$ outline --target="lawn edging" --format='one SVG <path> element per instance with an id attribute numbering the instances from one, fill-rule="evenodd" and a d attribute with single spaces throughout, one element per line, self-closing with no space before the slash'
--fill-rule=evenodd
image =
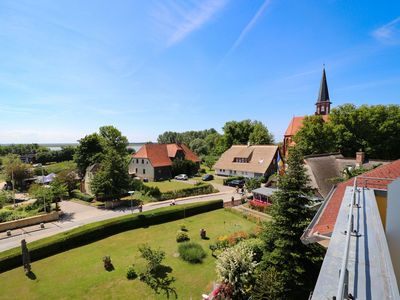
<path id="1" fill-rule="evenodd" d="M 55 254 L 81 246 L 125 231 L 176 220 L 222 208 L 223 204 L 223 200 L 211 200 L 211 201 L 160 208 L 139 214 L 128 215 L 106 220 L 84 225 L 80 227 L 29 243 L 28 245 L 31 261 L 39 260 Z M 0 273 L 4 272 L 22 265 L 22 257 L 20 247 L 16 247 L 0 253 Z"/>

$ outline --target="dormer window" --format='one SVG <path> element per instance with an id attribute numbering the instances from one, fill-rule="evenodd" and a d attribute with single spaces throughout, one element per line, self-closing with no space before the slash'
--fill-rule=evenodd
<path id="1" fill-rule="evenodd" d="M 235 157 L 233 162 L 240 163 L 247 163 L 248 161 L 248 159 L 247 158 L 239 157 Z"/>

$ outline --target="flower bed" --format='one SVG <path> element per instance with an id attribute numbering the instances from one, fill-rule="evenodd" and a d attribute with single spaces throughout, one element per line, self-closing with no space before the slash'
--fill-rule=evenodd
<path id="1" fill-rule="evenodd" d="M 249 207 L 252 209 L 256 210 L 260 212 L 265 213 L 269 210 L 269 207 L 273 204 L 262 201 L 256 200 L 251 200 L 249 203 Z"/>

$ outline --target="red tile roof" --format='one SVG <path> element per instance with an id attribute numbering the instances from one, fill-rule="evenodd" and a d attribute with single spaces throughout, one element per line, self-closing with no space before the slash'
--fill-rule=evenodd
<path id="1" fill-rule="evenodd" d="M 138 152 L 132 155 L 132 157 L 140 159 L 144 158 L 149 159 L 153 167 L 171 166 L 173 164 L 171 159 L 175 158 L 177 151 L 179 150 L 184 151 L 185 159 L 190 160 L 194 162 L 200 162 L 200 160 L 186 145 L 182 144 L 145 144 L 140 148 Z"/>
<path id="2" fill-rule="evenodd" d="M 353 186 L 354 182 L 354 179 L 350 179 L 337 185 L 337 187 L 327 201 L 328 201 L 318 220 L 311 230 L 311 233 L 317 233 L 325 235 L 330 235 L 333 231 L 339 211 L 345 191 L 347 186 Z M 395 179 L 400 177 L 400 159 L 364 173 L 360 176 L 364 177 L 377 178 L 375 179 L 365 179 L 361 178 L 357 182 L 357 186 L 362 186 L 374 189 L 387 190 L 387 185 L 393 181 L 389 180 L 383 180 L 378 178 L 386 178 Z"/>
<path id="3" fill-rule="evenodd" d="M 297 117 L 293 117 L 285 133 L 285 136 L 294 136 L 301 128 L 303 124 L 303 119 L 304 121 L 305 116 L 301 116 Z M 328 121 L 329 117 L 329 115 L 322 115 L 323 120 L 326 122 Z"/>

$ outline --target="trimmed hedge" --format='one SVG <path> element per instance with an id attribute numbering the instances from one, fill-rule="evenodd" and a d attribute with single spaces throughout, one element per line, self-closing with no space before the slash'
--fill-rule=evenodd
<path id="1" fill-rule="evenodd" d="M 82 200 L 86 202 L 89 202 L 93 200 L 94 198 L 93 196 L 86 194 L 83 193 L 79 190 L 76 189 L 71 191 L 71 196 L 74 198 L 78 198 L 76 199 Z"/>
<path id="2" fill-rule="evenodd" d="M 229 176 L 229 177 L 223 180 L 223 185 L 227 185 L 228 182 L 235 180 L 239 180 L 246 179 L 242 176 Z"/>
<path id="3" fill-rule="evenodd" d="M 158 200 L 166 200 L 185 197 L 207 194 L 218 192 L 211 184 L 201 183 L 201 184 L 193 186 L 193 187 L 186 188 L 174 191 L 166 192 L 162 193 L 160 199 Z"/>
<path id="4" fill-rule="evenodd" d="M 58 253 L 84 245 L 125 231 L 176 220 L 187 217 L 218 209 L 223 207 L 223 200 L 214 200 L 210 201 L 160 208 L 139 214 L 129 215 L 114 218 L 89 224 L 39 240 L 33 242 L 28 244 L 31 260 L 36 261 Z M 0 253 L 0 273 L 22 265 L 22 259 L 20 246 Z"/>

